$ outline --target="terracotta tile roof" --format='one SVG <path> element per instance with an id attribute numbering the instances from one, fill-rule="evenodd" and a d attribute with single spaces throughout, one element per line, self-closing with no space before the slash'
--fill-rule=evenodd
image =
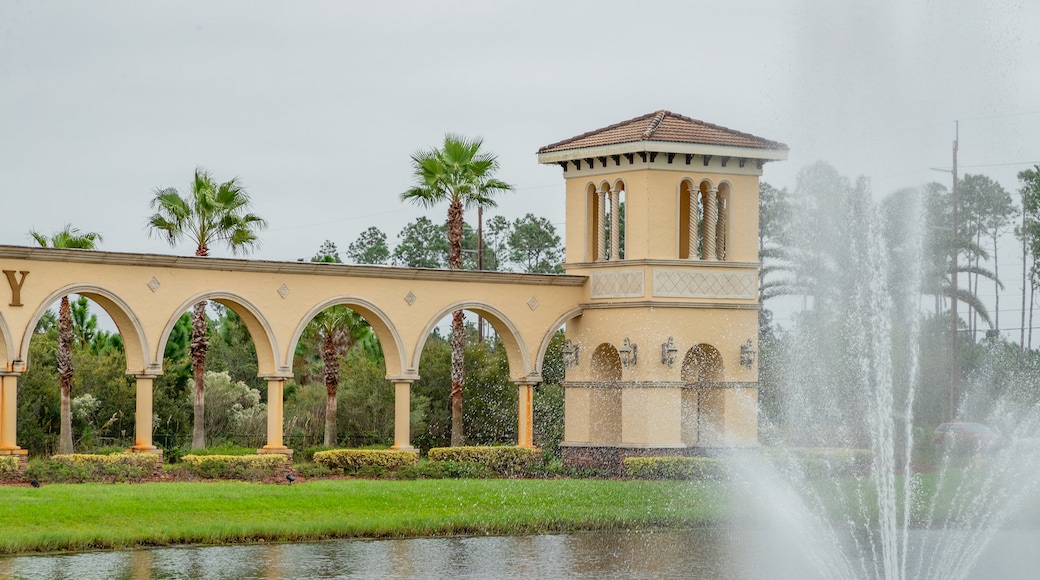
<path id="1" fill-rule="evenodd" d="M 643 141 L 701 144 L 764 149 L 789 150 L 785 144 L 773 141 L 680 115 L 664 110 L 655 112 L 589 132 L 542 147 L 537 153 L 547 153 Z"/>

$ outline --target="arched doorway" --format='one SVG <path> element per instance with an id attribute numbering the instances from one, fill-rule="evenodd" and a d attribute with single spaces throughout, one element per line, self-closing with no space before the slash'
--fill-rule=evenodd
<path id="1" fill-rule="evenodd" d="M 717 388 L 723 379 L 724 369 L 722 356 L 716 348 L 707 344 L 699 344 L 686 351 L 681 368 L 681 378 L 686 387 L 682 390 L 681 407 L 681 440 L 688 445 L 699 445 L 710 444 L 721 440 L 721 424 L 724 408 L 723 390 Z"/>

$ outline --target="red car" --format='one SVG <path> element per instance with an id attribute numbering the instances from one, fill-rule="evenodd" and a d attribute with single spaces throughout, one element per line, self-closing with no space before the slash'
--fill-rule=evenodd
<path id="1" fill-rule="evenodd" d="M 970 422 L 950 422 L 940 424 L 933 433 L 932 442 L 944 444 L 967 445 L 978 448 L 989 448 L 999 445 L 1003 438 L 1001 434 L 993 429 L 983 424 Z"/>

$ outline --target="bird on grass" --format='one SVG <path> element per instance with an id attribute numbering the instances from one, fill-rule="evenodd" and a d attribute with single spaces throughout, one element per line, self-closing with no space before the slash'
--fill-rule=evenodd
<path id="1" fill-rule="evenodd" d="M 31 487 L 35 488 L 39 488 L 41 485 L 39 481 L 35 478 L 31 478 L 30 483 Z"/>

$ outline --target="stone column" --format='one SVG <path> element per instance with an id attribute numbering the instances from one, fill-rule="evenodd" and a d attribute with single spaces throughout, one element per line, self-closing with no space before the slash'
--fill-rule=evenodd
<path id="1" fill-rule="evenodd" d="M 615 261 L 620 259 L 619 253 L 620 247 L 620 191 L 612 190 L 610 192 L 611 213 L 610 228 L 610 260 Z"/>
<path id="2" fill-rule="evenodd" d="M 596 261 L 604 261 L 606 258 L 606 198 L 607 192 L 603 191 L 597 192 L 598 200 L 597 210 L 598 214 L 597 227 L 597 246 Z"/>
<path id="3" fill-rule="evenodd" d="M 135 443 L 131 450 L 135 452 L 153 452 L 157 449 L 153 444 L 153 382 L 157 375 L 143 374 L 134 374 L 136 381 Z"/>
<path id="4" fill-rule="evenodd" d="M 692 260 L 699 259 L 698 237 L 699 225 L 698 199 L 700 196 L 698 190 L 694 190 L 689 193 L 689 200 L 688 249 L 688 258 Z"/>
<path id="5" fill-rule="evenodd" d="M 24 454 L 25 450 L 21 450 L 16 441 L 17 400 L 16 396 L 18 373 L 5 373 L 0 375 L 0 454 L 6 455 L 19 454 Z"/>
<path id="6" fill-rule="evenodd" d="M 534 448 L 533 437 L 533 392 L 535 383 L 524 381 L 514 381 L 518 386 L 518 447 Z"/>
<path id="7" fill-rule="evenodd" d="M 292 450 L 285 446 L 283 440 L 283 401 L 284 377 L 264 377 L 267 381 L 268 387 L 267 408 L 267 444 L 257 451 L 262 454 L 283 454 L 292 457 Z"/>
<path id="8" fill-rule="evenodd" d="M 718 214 L 716 230 L 716 254 L 717 260 L 722 261 L 726 259 L 726 215 L 728 202 L 720 195 L 718 198 Z"/>
<path id="9" fill-rule="evenodd" d="M 414 450 L 410 443 L 410 389 L 411 381 L 403 381 L 397 380 L 393 382 L 395 386 L 394 444 L 390 449 L 401 450 Z"/>
<path id="10" fill-rule="evenodd" d="M 713 261 L 717 260 L 716 251 L 716 226 L 718 217 L 717 194 L 717 189 L 713 188 L 705 194 L 705 198 L 703 222 L 702 259 L 704 260 Z"/>

